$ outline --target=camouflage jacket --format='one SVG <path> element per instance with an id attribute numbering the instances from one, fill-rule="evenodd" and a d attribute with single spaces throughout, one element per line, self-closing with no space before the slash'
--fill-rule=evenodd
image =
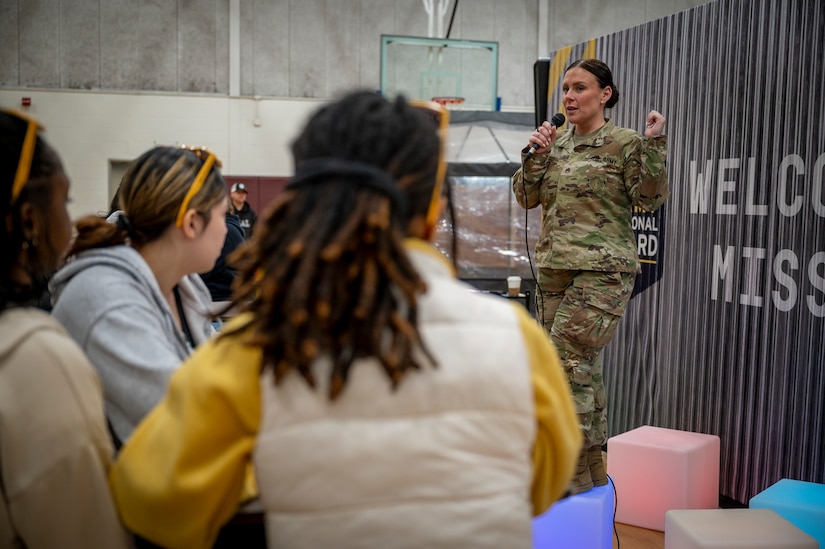
<path id="1" fill-rule="evenodd" d="M 543 268 L 625 272 L 639 272 L 640 268 L 634 234 L 630 225 L 633 206 L 652 212 L 670 196 L 666 170 L 667 137 L 644 138 L 632 130 L 617 127 L 609 120 L 598 131 L 580 138 L 568 130 L 558 137 L 551 150 L 544 154 L 536 154 L 525 162 L 524 166 L 515 173 L 512 179 L 514 195 L 521 206 L 527 209 L 542 205 L 542 230 L 536 249 L 536 264 Z"/>

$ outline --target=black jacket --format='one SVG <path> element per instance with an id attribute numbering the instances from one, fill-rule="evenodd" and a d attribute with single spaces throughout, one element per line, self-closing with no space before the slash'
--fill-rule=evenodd
<path id="1" fill-rule="evenodd" d="M 242 231 L 243 229 L 245 239 L 250 239 L 252 231 L 257 221 L 257 214 L 251 207 L 248 202 L 245 202 L 243 206 L 240 210 L 235 209 L 234 204 L 232 206 L 233 213 L 238 217 Z"/>
<path id="2" fill-rule="evenodd" d="M 226 301 L 231 299 L 231 287 L 237 272 L 227 264 L 227 258 L 233 251 L 245 241 L 244 234 L 238 216 L 229 214 L 226 217 L 227 232 L 221 253 L 212 270 L 200 275 L 207 286 L 214 301 Z"/>

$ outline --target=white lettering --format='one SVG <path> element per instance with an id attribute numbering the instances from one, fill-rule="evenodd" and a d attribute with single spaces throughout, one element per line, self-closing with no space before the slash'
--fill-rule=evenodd
<path id="1" fill-rule="evenodd" d="M 632 229 L 635 231 L 639 230 L 643 231 L 654 232 L 658 232 L 658 228 L 656 222 L 656 217 L 646 216 L 642 217 L 638 216 L 632 216 L 631 221 Z"/>
<path id="2" fill-rule="evenodd" d="M 714 245 L 711 299 L 716 301 L 718 293 L 718 284 L 719 280 L 725 280 L 724 293 L 724 298 L 725 302 L 731 302 L 733 291 L 733 276 L 728 276 L 732 274 L 732 258 L 735 253 L 735 247 L 728 247 L 725 252 L 724 259 L 722 256 L 722 251 L 720 245 Z"/>
<path id="3" fill-rule="evenodd" d="M 775 289 L 772 293 L 772 298 L 774 305 L 779 311 L 786 312 L 790 311 L 796 304 L 798 291 L 796 281 L 782 269 L 783 264 L 787 262 L 790 270 L 794 271 L 798 270 L 799 264 L 798 258 L 794 252 L 787 249 L 783 249 L 778 252 L 773 263 L 773 270 L 775 279 L 778 284 L 787 289 L 788 296 L 786 300 L 781 298 L 781 291 Z"/>
<path id="4" fill-rule="evenodd" d="M 658 251 L 658 239 L 656 235 L 640 234 L 638 236 L 638 255 L 641 257 L 654 257 Z"/>
<path id="5" fill-rule="evenodd" d="M 707 214 L 708 193 L 713 167 L 713 160 L 707 160 L 705 167 L 705 175 L 697 172 L 697 161 L 690 161 L 690 191 L 691 195 L 690 202 L 690 214 Z"/>
<path id="6" fill-rule="evenodd" d="M 761 260 L 766 257 L 766 250 L 762 248 L 743 247 L 742 252 L 742 257 L 750 260 L 745 268 L 745 282 L 744 287 L 748 293 L 740 294 L 740 304 L 747 306 L 762 307 L 763 298 L 757 294 L 761 270 Z"/>
<path id="7" fill-rule="evenodd" d="M 808 265 L 808 275 L 811 285 L 825 295 L 825 276 L 821 276 L 818 271 L 820 265 L 825 266 L 825 251 L 821 251 L 814 254 Z M 809 294 L 806 298 L 808 308 L 812 315 L 820 318 L 825 317 L 825 298 L 822 299 L 822 303 L 817 304 L 815 295 Z"/>
<path id="8" fill-rule="evenodd" d="M 782 159 L 778 171 L 778 191 L 776 196 L 777 206 L 781 214 L 787 217 L 795 216 L 800 210 L 802 206 L 803 200 L 799 194 L 795 195 L 792 203 L 787 203 L 788 185 L 788 167 L 794 167 L 797 176 L 804 175 L 805 171 L 804 161 L 799 155 L 791 154 Z"/>
<path id="9" fill-rule="evenodd" d="M 748 157 L 747 176 L 747 202 L 745 211 L 746 215 L 750 215 L 767 216 L 768 212 L 768 205 L 764 204 L 755 204 L 756 170 L 756 159 L 752 157 Z"/>
<path id="10" fill-rule="evenodd" d="M 721 159 L 719 162 L 719 170 L 717 178 L 717 196 L 716 213 L 719 215 L 736 215 L 737 211 L 737 207 L 735 203 L 724 203 L 725 193 L 733 193 L 735 190 L 735 181 L 725 179 L 725 171 L 732 169 L 738 169 L 739 165 L 739 159 L 733 158 L 731 159 Z"/>
<path id="11" fill-rule="evenodd" d="M 714 244 L 711 289 L 711 298 L 714 302 L 719 299 L 720 281 L 724 281 L 724 302 L 733 302 L 733 284 L 739 268 L 743 269 L 741 276 L 743 293 L 739 294 L 739 305 L 762 308 L 764 299 L 758 292 L 764 285 L 762 278 L 763 262 L 766 258 L 767 250 L 763 248 L 741 247 L 741 263 L 737 262 L 737 250 L 735 246 L 724 247 Z M 795 252 L 789 249 L 782 249 L 777 252 L 772 263 L 772 272 L 777 288 L 770 292 L 771 302 L 778 311 L 790 312 L 798 303 L 800 286 L 797 273 L 800 269 L 800 261 Z M 812 289 L 805 298 L 807 309 L 814 317 L 825 318 L 825 251 L 818 251 L 811 258 L 807 266 L 807 278 Z"/>
<path id="12" fill-rule="evenodd" d="M 813 170 L 812 197 L 812 203 L 814 211 L 819 217 L 825 217 L 825 196 L 823 196 L 823 172 L 825 172 L 825 153 L 824 153 L 818 157 L 814 165 Z"/>
<path id="13" fill-rule="evenodd" d="M 745 215 L 765 217 L 769 215 L 770 194 L 773 189 L 773 180 L 763 173 L 757 180 L 757 159 L 753 157 L 741 158 L 730 158 L 705 161 L 704 172 L 700 172 L 700 161 L 689 161 L 690 214 L 707 214 L 710 206 L 717 215 L 735 215 L 739 212 L 738 187 L 743 187 L 745 195 L 742 201 Z M 815 215 L 825 218 L 825 153 L 820 153 L 812 166 L 806 166 L 805 160 L 799 154 L 790 154 L 781 159 L 776 174 L 776 207 L 785 218 L 798 215 L 809 198 Z M 742 170 L 744 181 L 737 181 L 735 174 L 728 174 L 732 170 Z M 760 189 L 770 189 L 764 198 L 768 203 L 759 203 Z M 708 205 L 715 195 L 716 206 Z M 716 185 L 715 194 L 711 188 L 713 181 Z"/>

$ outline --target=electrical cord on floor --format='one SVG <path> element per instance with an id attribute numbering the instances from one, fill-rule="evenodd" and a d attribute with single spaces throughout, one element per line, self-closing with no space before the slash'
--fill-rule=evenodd
<path id="1" fill-rule="evenodd" d="M 616 516 L 618 504 L 618 497 L 615 484 L 612 477 L 609 475 L 607 475 L 609 481 L 613 488 L 614 492 L 614 498 L 613 523 L 613 532 L 615 536 L 617 544 L 616 549 L 621 549 L 620 539 L 616 525 Z"/>

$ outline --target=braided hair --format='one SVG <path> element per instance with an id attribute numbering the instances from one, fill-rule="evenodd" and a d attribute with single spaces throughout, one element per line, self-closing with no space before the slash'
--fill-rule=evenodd
<path id="1" fill-rule="evenodd" d="M 408 370 L 422 367 L 414 352 L 417 347 L 432 366 L 436 364 L 422 343 L 417 324 L 417 296 L 427 288 L 405 253 L 403 242 L 411 220 L 425 217 L 434 192 L 441 143 L 431 118 L 399 97 L 393 103 L 371 92 L 355 92 L 317 111 L 291 146 L 297 171 L 291 183 L 266 211 L 253 234 L 251 243 L 235 257 L 239 268 L 234 304 L 242 311 L 252 312 L 250 323 L 237 329 L 249 331 L 249 343 L 262 348 L 264 369 L 272 367 L 276 385 L 293 369 L 312 387 L 317 386 L 311 367 L 318 356 L 325 354 L 333 360 L 328 398 L 335 399 L 345 387 L 353 361 L 365 357 L 377 357 L 394 390 Z"/>
<path id="2" fill-rule="evenodd" d="M 24 232 L 20 207 L 28 203 L 44 214 L 49 211 L 54 197 L 51 177 L 64 169 L 57 154 L 38 133 L 34 146 L 28 178 L 17 196 L 13 197 L 13 184 L 20 160 L 28 125 L 28 121 L 6 112 L 0 112 L 0 311 L 12 304 L 22 304 L 34 301 L 45 291 L 49 275 L 57 268 L 57 264 L 62 257 L 62 250 L 51 250 L 46 227 L 38 227 L 38 232 L 45 238 L 41 246 L 38 242 L 29 242 Z M 11 273 L 15 269 L 22 269 L 29 280 L 24 284 Z"/>
<path id="3" fill-rule="evenodd" d="M 128 243 L 136 249 L 161 237 L 166 230 L 176 222 L 176 217 L 183 201 L 205 161 L 198 152 L 183 148 L 160 146 L 149 150 L 131 163 L 123 177 L 117 192 L 117 207 L 120 211 L 115 224 L 95 215 L 86 216 L 76 221 L 77 236 L 69 253 L 69 257 L 91 249 L 114 246 Z M 226 197 L 226 187 L 218 166 L 213 165 L 202 187 L 192 198 L 188 205 L 202 216 L 207 225 L 210 220 L 211 208 Z"/>

